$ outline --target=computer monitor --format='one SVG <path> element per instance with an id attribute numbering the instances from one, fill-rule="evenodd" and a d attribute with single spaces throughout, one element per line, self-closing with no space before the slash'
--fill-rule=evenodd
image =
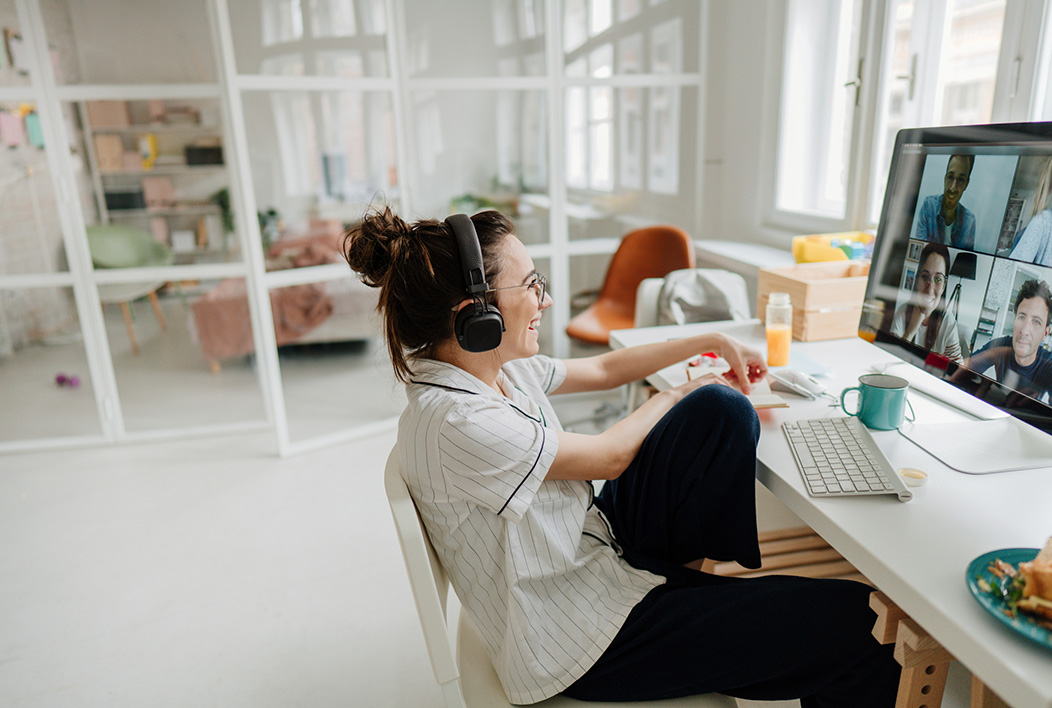
<path id="1" fill-rule="evenodd" d="M 1052 122 L 904 129 L 897 134 L 872 260 L 863 318 L 874 318 L 875 344 L 1032 427 L 1018 432 L 1027 439 L 1029 454 L 1044 455 L 1044 464 L 1005 463 L 998 469 L 967 469 L 962 471 L 996 471 L 1014 466 L 1052 466 L 1052 312 Z M 1004 448 L 1003 432 L 994 441 L 994 451 Z"/>

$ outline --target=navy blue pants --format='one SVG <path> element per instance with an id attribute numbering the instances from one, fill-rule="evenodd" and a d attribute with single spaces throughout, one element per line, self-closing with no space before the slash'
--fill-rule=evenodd
<path id="1" fill-rule="evenodd" d="M 727 387 L 712 385 L 693 391 L 662 418 L 645 440 L 635 460 L 619 478 L 607 483 L 595 501 L 610 521 L 628 563 L 664 576 L 669 582 L 651 591 L 635 608 L 599 662 L 563 693 L 582 700 L 625 701 L 667 698 L 714 692 L 755 700 L 800 699 L 803 707 L 888 708 L 894 705 L 900 671 L 889 646 L 881 646 L 870 633 L 876 617 L 868 606 L 869 586 L 851 581 L 791 577 L 727 578 L 687 569 L 682 564 L 701 558 L 732 560 L 752 569 L 760 565 L 755 516 L 755 450 L 760 428 L 754 409 L 744 397 Z"/>

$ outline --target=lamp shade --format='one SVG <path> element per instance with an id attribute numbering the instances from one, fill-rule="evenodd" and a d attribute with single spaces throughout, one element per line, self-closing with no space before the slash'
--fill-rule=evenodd
<path id="1" fill-rule="evenodd" d="M 959 252 L 955 258 L 950 269 L 949 276 L 957 276 L 963 279 L 974 280 L 976 276 L 977 259 L 975 253 L 967 252 Z"/>

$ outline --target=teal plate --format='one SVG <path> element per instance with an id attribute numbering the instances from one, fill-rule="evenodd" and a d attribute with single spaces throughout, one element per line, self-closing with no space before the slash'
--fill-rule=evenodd
<path id="1" fill-rule="evenodd" d="M 979 556 L 969 564 L 966 574 L 966 582 L 974 598 L 992 615 L 1010 628 L 1052 650 L 1052 632 L 1029 618 L 1025 613 L 1017 612 L 1014 618 L 1005 614 L 1005 605 L 1003 601 L 981 590 L 977 582 L 980 577 L 995 587 L 997 579 L 987 568 L 994 559 L 999 559 L 1014 566 L 1033 559 L 1039 553 L 1037 548 L 1012 548 L 993 551 Z"/>

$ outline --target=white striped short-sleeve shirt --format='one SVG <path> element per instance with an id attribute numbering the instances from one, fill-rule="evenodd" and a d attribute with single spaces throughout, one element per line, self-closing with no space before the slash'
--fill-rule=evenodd
<path id="1" fill-rule="evenodd" d="M 510 701 L 519 704 L 533 703 L 560 693 L 588 670 L 609 645 L 633 607 L 664 578 L 631 567 L 617 555 L 609 529 L 592 502 L 592 487 L 588 481 L 543 481 L 557 451 L 560 424 L 546 396 L 565 380 L 565 365 L 559 360 L 537 356 L 511 362 L 503 366 L 505 398 L 456 366 L 430 360 L 415 360 L 412 382 L 407 385 L 408 403 L 399 423 L 398 442 L 404 475 L 441 561 L 462 604 L 482 638 Z"/>

